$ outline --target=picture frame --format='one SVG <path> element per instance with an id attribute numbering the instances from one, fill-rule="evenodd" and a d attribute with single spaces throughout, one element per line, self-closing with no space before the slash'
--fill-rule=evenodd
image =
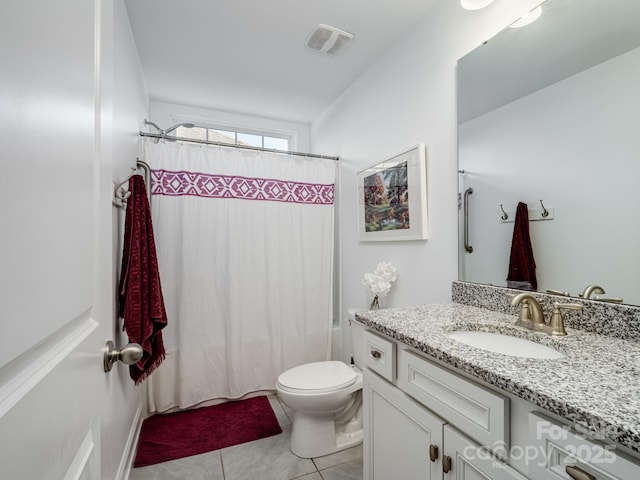
<path id="1" fill-rule="evenodd" d="M 403 241 L 428 239 L 427 196 L 427 162 L 425 145 L 421 143 L 386 160 L 373 165 L 357 173 L 357 224 L 359 241 Z"/>

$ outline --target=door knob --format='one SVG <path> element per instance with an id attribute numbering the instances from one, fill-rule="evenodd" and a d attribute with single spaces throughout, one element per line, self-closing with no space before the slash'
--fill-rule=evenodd
<path id="1" fill-rule="evenodd" d="M 134 343 L 130 343 L 126 345 L 119 350 L 116 349 L 114 343 L 111 341 L 107 341 L 104 350 L 104 372 L 110 372 L 115 362 L 120 361 L 128 366 L 139 361 L 143 355 L 143 348 L 138 344 Z"/>

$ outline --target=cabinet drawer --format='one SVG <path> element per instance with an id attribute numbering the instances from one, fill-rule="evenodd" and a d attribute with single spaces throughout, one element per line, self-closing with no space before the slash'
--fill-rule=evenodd
<path id="1" fill-rule="evenodd" d="M 551 479 L 594 478 L 598 480 L 617 480 L 636 479 L 640 478 L 640 465 L 616 451 L 615 444 L 606 444 L 597 440 L 590 440 L 586 434 L 577 433 L 569 427 L 561 424 L 537 412 L 530 412 L 529 417 L 529 435 L 530 443 L 535 446 L 535 459 L 530 454 L 529 473 L 532 478 L 539 479 Z M 575 472 L 573 477 L 567 473 L 567 466 Z"/>
<path id="2" fill-rule="evenodd" d="M 434 412 L 496 454 L 503 457 L 508 450 L 509 440 L 509 399 L 478 385 L 441 367 L 406 349 L 401 349 L 398 353 L 398 378 L 397 383 L 400 388 Z"/>
<path id="3" fill-rule="evenodd" d="M 395 378 L 395 368 L 396 346 L 395 342 L 375 334 L 369 331 L 363 331 L 364 353 L 364 365 L 377 373 L 390 382 L 394 382 Z"/>

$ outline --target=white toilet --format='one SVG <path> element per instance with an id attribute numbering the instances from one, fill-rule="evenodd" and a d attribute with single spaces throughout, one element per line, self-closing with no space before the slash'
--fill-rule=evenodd
<path id="1" fill-rule="evenodd" d="M 353 321 L 353 311 L 350 311 L 351 318 L 349 320 L 355 365 L 350 366 L 340 361 L 327 361 L 311 363 L 298 366 L 284 372 L 278 378 L 276 389 L 279 399 L 293 411 L 292 430 L 290 450 L 297 456 L 307 458 L 323 456 L 360 444 L 363 438 L 362 397 L 362 376 L 361 365 L 362 326 Z"/>

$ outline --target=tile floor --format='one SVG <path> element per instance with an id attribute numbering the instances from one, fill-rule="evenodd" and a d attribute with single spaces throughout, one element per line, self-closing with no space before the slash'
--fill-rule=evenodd
<path id="1" fill-rule="evenodd" d="M 362 445 L 330 455 L 311 459 L 302 459 L 291 453 L 289 447 L 291 427 L 290 410 L 282 405 L 274 394 L 269 399 L 283 431 L 281 434 L 247 443 L 225 448 L 207 453 L 154 465 L 132 469 L 128 480 L 300 480 L 362 480 Z"/>

